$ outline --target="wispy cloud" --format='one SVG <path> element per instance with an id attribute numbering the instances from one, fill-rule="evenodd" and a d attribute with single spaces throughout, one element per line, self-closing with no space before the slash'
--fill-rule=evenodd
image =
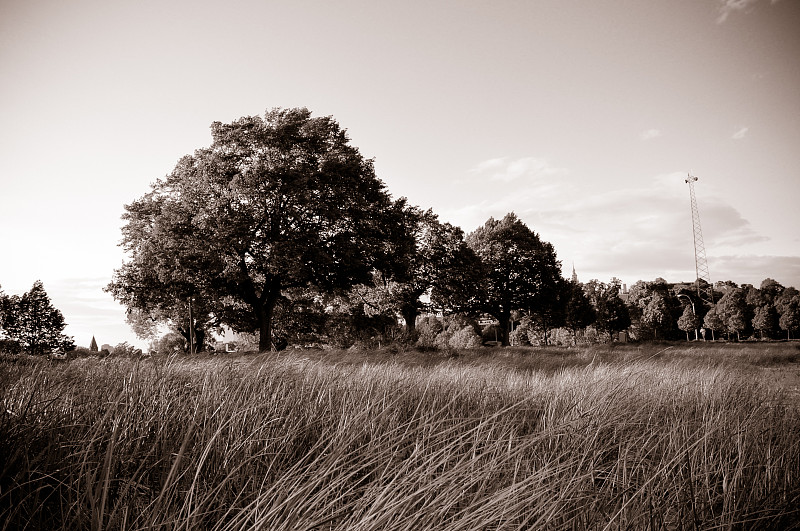
<path id="1" fill-rule="evenodd" d="M 660 137 L 662 134 L 660 130 L 651 128 L 644 131 L 640 133 L 640 138 L 645 141 Z"/>
<path id="2" fill-rule="evenodd" d="M 540 184 L 531 186 L 516 184 L 506 193 L 499 191 L 479 203 L 463 205 L 440 213 L 443 219 L 459 225 L 468 233 L 484 223 L 490 217 L 500 218 L 512 210 L 532 229 L 554 245 L 560 259 L 571 266 L 573 260 L 581 280 L 596 278 L 608 281 L 613 275 L 629 283 L 663 277 L 671 281 L 693 280 L 695 274 L 691 219 L 684 171 L 655 176 L 643 176 L 640 184 L 633 188 L 590 190 L 576 186 L 568 175 L 547 182 L 554 185 L 542 196 Z M 719 199 L 706 196 L 700 209 L 709 263 L 717 254 L 731 254 L 768 239 L 756 231 L 735 207 Z M 719 275 L 711 278 L 755 283 L 767 276 L 793 272 L 780 261 L 770 262 L 766 257 L 758 262 L 763 265 L 763 269 L 742 270 L 739 274 L 731 267 L 720 268 Z"/>
<path id="3" fill-rule="evenodd" d="M 739 140 L 744 139 L 749 129 L 748 127 L 741 127 L 740 129 L 735 132 L 732 136 L 732 139 L 737 140 Z"/>
<path id="4" fill-rule="evenodd" d="M 489 159 L 478 164 L 471 172 L 476 173 L 496 181 L 509 182 L 524 178 L 531 178 L 535 179 L 567 174 L 567 169 L 554 166 L 549 163 L 546 159 L 537 157 L 526 157 L 515 159 L 499 158 Z"/>
<path id="5" fill-rule="evenodd" d="M 719 5 L 719 10 L 720 14 L 716 23 L 721 24 L 725 22 L 730 14 L 734 12 L 750 11 L 754 5 L 760 2 L 762 0 L 720 0 Z M 770 0 L 771 5 L 777 3 L 777 0 Z"/>

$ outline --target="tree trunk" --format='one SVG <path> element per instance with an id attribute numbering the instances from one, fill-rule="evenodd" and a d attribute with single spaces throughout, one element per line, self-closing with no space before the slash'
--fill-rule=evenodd
<path id="1" fill-rule="evenodd" d="M 264 296 L 262 296 L 263 304 L 258 312 L 259 326 L 259 352 L 264 352 L 274 350 L 274 343 L 272 339 L 272 320 L 274 313 L 275 306 L 280 294 L 280 290 L 276 285 L 265 291 Z"/>
<path id="2" fill-rule="evenodd" d="M 417 307 L 409 305 L 401 308 L 401 314 L 405 322 L 405 331 L 406 335 L 411 336 L 415 333 L 415 323 L 417 315 Z"/>
<path id="3" fill-rule="evenodd" d="M 264 308 L 259 314 L 259 352 L 264 352 L 272 350 L 272 329 L 271 331 L 273 308 Z"/>
<path id="4" fill-rule="evenodd" d="M 509 346 L 509 336 L 510 314 L 509 312 L 500 312 L 500 315 L 498 315 L 498 327 L 500 331 L 500 335 L 501 345 L 505 347 Z"/>

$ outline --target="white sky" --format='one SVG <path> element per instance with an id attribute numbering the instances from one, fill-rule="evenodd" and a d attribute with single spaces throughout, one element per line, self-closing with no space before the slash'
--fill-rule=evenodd
<path id="1" fill-rule="evenodd" d="M 278 107 L 306 106 L 316 115 L 333 115 L 366 157 L 375 157 L 377 171 L 394 197 L 403 196 L 470 232 L 490 217 L 513 211 L 544 239 L 553 243 L 568 277 L 574 261 L 580 280 L 601 279 L 691 281 L 695 278 L 687 170 L 700 177 L 696 189 L 712 280 L 759 284 L 766 276 L 800 288 L 800 2 L 789 0 L 656 0 L 332 1 L 89 1 L 3 0 L 0 7 L 0 285 L 6 294 L 25 292 L 38 278 L 65 317 L 78 345 L 127 342 L 144 346 L 124 324 L 124 309 L 101 291 L 123 259 L 119 243 L 122 207 L 147 192 L 152 181 L 169 173 L 180 157 L 210 143 L 209 125 Z"/>

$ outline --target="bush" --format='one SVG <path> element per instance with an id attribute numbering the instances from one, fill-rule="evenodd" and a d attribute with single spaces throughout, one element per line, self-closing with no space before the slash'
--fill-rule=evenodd
<path id="1" fill-rule="evenodd" d="M 468 349 L 477 348 L 482 345 L 481 337 L 477 334 L 472 326 L 466 326 L 452 335 L 452 336 L 449 340 L 449 347 L 456 349 Z"/>
<path id="2" fill-rule="evenodd" d="M 437 336 L 442 332 L 444 328 L 441 321 L 437 317 L 429 316 L 418 318 L 416 328 L 418 335 L 417 343 L 420 347 L 427 348 L 437 348 Z"/>
<path id="3" fill-rule="evenodd" d="M 96 350 L 91 350 L 90 348 L 82 347 L 76 347 L 71 353 L 71 357 L 79 357 L 83 358 L 91 356 L 96 356 L 100 353 Z"/>
<path id="4" fill-rule="evenodd" d="M 182 335 L 176 332 L 169 332 L 157 340 L 152 342 L 150 346 L 150 351 L 157 354 L 166 355 L 172 354 L 176 352 L 183 352 L 186 346 L 186 342 Z"/>
<path id="5" fill-rule="evenodd" d="M 10 339 L 0 339 L 0 353 L 15 354 L 20 353 L 22 349 L 20 344 L 18 341 Z"/>
<path id="6" fill-rule="evenodd" d="M 115 346 L 113 351 L 115 356 L 138 357 L 142 355 L 142 351 L 126 342 L 124 342 Z"/>

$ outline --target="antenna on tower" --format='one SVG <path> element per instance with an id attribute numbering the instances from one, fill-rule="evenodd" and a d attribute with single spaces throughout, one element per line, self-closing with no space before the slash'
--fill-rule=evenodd
<path id="1" fill-rule="evenodd" d="M 698 298 L 707 302 L 712 305 L 714 304 L 713 295 L 713 287 L 711 282 L 703 239 L 698 208 L 694 188 L 694 184 L 699 178 L 688 173 L 685 182 L 689 185 L 691 205 L 694 245 L 696 269 L 696 286 Z M 706 289 L 701 289 L 701 279 L 706 282 Z"/>

